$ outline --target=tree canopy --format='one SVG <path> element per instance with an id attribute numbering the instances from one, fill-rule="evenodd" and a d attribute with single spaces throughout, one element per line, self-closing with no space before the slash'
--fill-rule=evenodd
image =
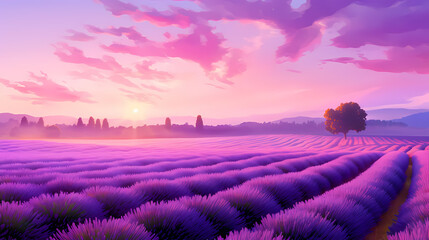
<path id="1" fill-rule="evenodd" d="M 199 115 L 197 116 L 196 125 L 196 129 L 200 131 L 202 130 L 204 126 L 203 121 L 201 115 Z"/>
<path id="2" fill-rule="evenodd" d="M 347 138 L 347 132 L 354 129 L 357 133 L 366 129 L 366 118 L 367 114 L 357 103 L 353 102 L 349 102 L 347 103 L 342 103 L 335 109 L 326 109 L 324 116 L 326 120 L 325 123 L 326 130 L 334 134 L 343 133 L 345 138 Z"/>

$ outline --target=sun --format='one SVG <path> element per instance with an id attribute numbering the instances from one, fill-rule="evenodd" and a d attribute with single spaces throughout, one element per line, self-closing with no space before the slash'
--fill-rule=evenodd
<path id="1" fill-rule="evenodd" d="M 136 108 L 134 109 L 133 110 L 134 113 L 138 113 L 139 111 L 140 110 Z"/>

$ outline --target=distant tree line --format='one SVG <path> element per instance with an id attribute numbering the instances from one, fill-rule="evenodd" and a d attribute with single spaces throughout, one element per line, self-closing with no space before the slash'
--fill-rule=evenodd
<path id="1" fill-rule="evenodd" d="M 55 125 L 47 126 L 45 126 L 44 120 L 43 118 L 39 118 L 37 122 L 29 122 L 26 116 L 25 116 L 21 118 L 21 119 L 19 127 L 16 127 L 11 130 L 10 135 L 10 136 L 14 137 L 27 138 L 56 138 L 60 137 L 61 133 L 60 129 Z"/>
<path id="2" fill-rule="evenodd" d="M 326 129 L 330 128 L 332 132 L 345 132 L 352 130 L 365 128 L 365 126 L 378 127 L 407 127 L 404 123 L 376 120 L 367 120 L 362 123 L 362 118 L 357 122 L 360 127 L 356 125 L 341 126 L 338 118 L 347 116 L 346 112 L 352 108 L 352 115 L 360 109 L 355 106 L 346 111 L 347 106 L 333 110 L 329 110 L 330 120 L 320 123 L 309 121 L 304 123 L 286 122 L 266 122 L 262 123 L 252 122 L 245 122 L 238 125 L 218 125 L 216 126 L 204 125 L 202 115 L 196 117 L 195 125 L 187 124 L 173 124 L 171 118 L 167 117 L 163 125 L 146 125 L 135 127 L 111 127 L 107 119 L 96 119 L 91 116 L 86 123 L 79 117 L 75 124 L 70 125 L 62 124 L 51 126 L 45 126 L 44 118 L 39 118 L 38 121 L 32 122 L 28 121 L 27 117 L 23 117 L 18 127 L 13 127 L 10 131 L 10 136 L 20 138 L 24 137 L 31 138 L 116 138 L 152 138 L 175 137 L 223 136 L 245 135 L 258 134 L 311 134 L 326 135 Z M 10 121 L 4 126 L 16 126 L 17 121 Z M 363 118 L 364 114 L 358 115 L 355 116 Z M 342 114 L 335 111 L 344 111 Z M 351 121 L 341 120 L 345 123 Z"/>
<path id="3" fill-rule="evenodd" d="M 83 122 L 83 120 L 80 116 L 80 119 L 79 117 L 77 123 L 75 126 L 80 129 L 84 129 L 84 128 L 92 130 L 107 130 L 110 128 L 108 120 L 105 117 L 103 120 L 102 125 L 100 119 L 95 120 L 92 116 L 91 116 L 88 121 L 88 123 L 86 126 Z"/>
<path id="4" fill-rule="evenodd" d="M 408 125 L 402 122 L 398 122 L 387 120 L 367 120 L 366 122 L 367 126 L 387 127 L 407 127 Z"/>

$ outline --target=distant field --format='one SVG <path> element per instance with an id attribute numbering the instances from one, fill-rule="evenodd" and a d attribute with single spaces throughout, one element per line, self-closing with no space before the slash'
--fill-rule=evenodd
<path id="1" fill-rule="evenodd" d="M 349 137 L 298 135 L 259 135 L 239 137 L 127 140 L 70 140 L 50 141 L 28 140 L 0 140 L 0 239 L 240 239 L 378 239 L 388 237 L 392 239 L 426 239 L 429 227 L 429 137 Z M 391 219 L 400 212 L 396 223 Z M 390 235 L 385 235 L 390 226 Z"/>

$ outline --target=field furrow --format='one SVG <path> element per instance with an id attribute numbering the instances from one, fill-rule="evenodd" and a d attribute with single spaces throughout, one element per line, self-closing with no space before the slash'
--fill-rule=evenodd
<path id="1" fill-rule="evenodd" d="M 429 151 L 417 151 L 412 158 L 413 169 L 410 187 L 407 199 L 400 209 L 398 217 L 395 223 L 390 228 L 388 239 L 395 240 L 425 239 L 429 239 Z"/>
<path id="2" fill-rule="evenodd" d="M 252 231 L 246 230 L 231 233 L 226 239 L 234 240 L 243 239 L 256 239 L 251 236 L 254 234 L 258 236 L 264 232 L 271 237 L 265 239 L 274 239 L 278 236 L 287 239 L 363 239 L 369 232 L 372 227 L 376 225 L 381 215 L 388 209 L 390 201 L 395 198 L 402 188 L 406 178 L 405 172 L 408 166 L 408 156 L 400 152 L 393 152 L 385 155 L 378 160 L 366 171 L 353 180 L 309 201 L 299 203 L 291 209 L 265 217 Z"/>

